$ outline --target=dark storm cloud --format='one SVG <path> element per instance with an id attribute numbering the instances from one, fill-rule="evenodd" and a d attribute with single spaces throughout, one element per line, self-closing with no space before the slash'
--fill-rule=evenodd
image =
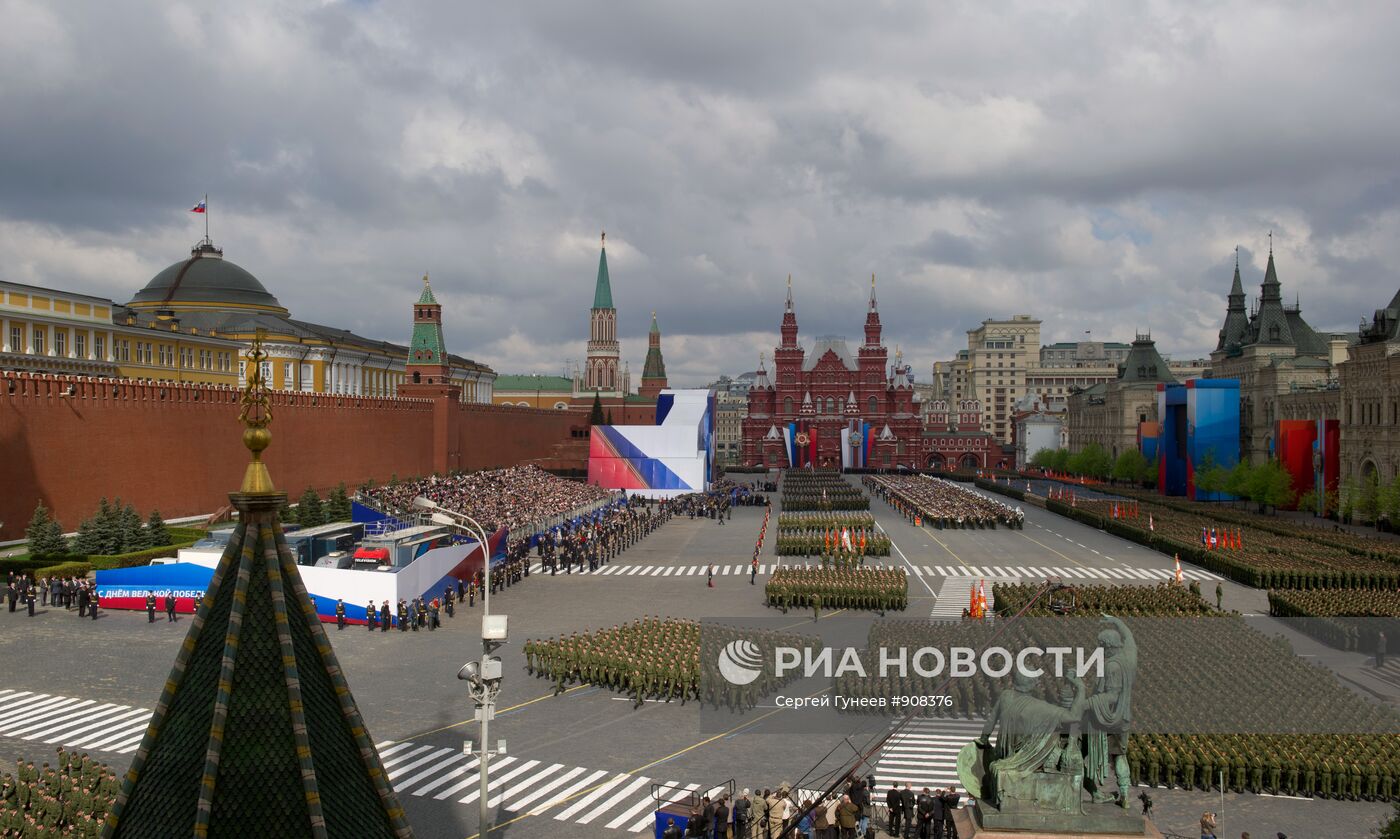
<path id="1" fill-rule="evenodd" d="M 510 371 L 556 372 L 582 355 L 600 231 L 605 226 L 625 354 L 639 369 L 652 309 L 665 332 L 669 373 L 687 384 L 750 368 L 775 341 L 787 274 L 792 273 L 803 334 L 859 334 L 874 271 L 888 344 L 901 346 L 920 374 L 955 351 L 982 318 L 1029 312 L 1044 320 L 1045 340 L 1125 339 L 1145 327 L 1175 356 L 1199 355 L 1213 348 L 1238 244 L 1248 293 L 1256 295 L 1271 228 L 1283 287 L 1318 329 L 1347 327 L 1394 295 L 1400 251 L 1400 177 L 1393 158 L 1400 114 L 1388 82 L 1399 75 L 1397 8 L 1389 4 L 1072 3 L 1055 5 L 780 3 L 669 4 L 249 3 L 223 8 L 157 2 L 61 4 L 9 0 L 0 32 L 0 260 L 7 278 L 125 298 L 203 232 L 184 209 L 208 191 L 216 239 L 299 316 L 402 341 L 417 278 L 429 270 L 446 308 L 452 349 Z"/>

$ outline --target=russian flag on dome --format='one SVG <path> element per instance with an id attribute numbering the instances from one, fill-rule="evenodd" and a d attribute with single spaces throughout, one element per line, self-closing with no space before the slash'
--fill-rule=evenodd
<path id="1" fill-rule="evenodd" d="M 206 212 L 207 200 L 202 200 L 195 205 L 195 206 L 191 208 L 190 212 L 202 214 Z"/>

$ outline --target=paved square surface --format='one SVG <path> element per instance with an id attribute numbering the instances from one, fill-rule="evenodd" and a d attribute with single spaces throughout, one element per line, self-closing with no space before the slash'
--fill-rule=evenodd
<path id="1" fill-rule="evenodd" d="M 507 740 L 509 753 L 492 763 L 490 799 L 502 837 L 632 836 L 649 830 L 654 790 L 703 791 L 734 781 L 738 788 L 816 783 L 807 772 L 831 752 L 817 776 L 849 762 L 853 751 L 889 725 L 883 717 L 844 717 L 845 728 L 800 736 L 778 732 L 782 709 L 761 705 L 719 733 L 704 724 L 695 703 L 632 702 L 605 689 L 579 685 L 556 697 L 549 682 L 526 674 L 523 641 L 606 627 L 648 615 L 716 620 L 779 616 L 761 604 L 764 577 L 780 559 L 772 554 L 776 509 L 757 585 L 750 585 L 747 565 L 763 514 L 758 509 L 736 508 L 732 522 L 675 519 L 595 573 L 549 576 L 538 572 L 492 599 L 492 611 L 510 614 L 511 641 L 502 651 L 506 676 L 491 736 Z M 190 619 L 148 624 L 144 613 L 107 612 L 96 623 L 51 607 L 34 618 L 0 612 L 0 761 L 48 759 L 58 744 L 88 751 L 120 769 L 127 767 Z M 469 698 L 454 674 L 464 661 L 479 655 L 477 610 L 464 607 L 437 632 L 406 633 L 327 628 L 348 679 L 418 837 L 469 837 L 477 832 L 477 762 L 462 755 L 463 741 L 477 736 Z M 1051 575 L 1094 583 L 1151 584 L 1171 576 L 1171 558 L 1031 507 L 1025 530 L 936 530 L 914 527 L 877 500 L 871 509 L 895 543 L 891 557 L 876 560 L 911 572 L 909 617 L 957 618 L 975 580 L 1032 580 Z M 1300 800 L 1227 795 L 1222 835 L 1366 836 L 1390 809 L 1384 804 Z M 873 762 L 880 785 L 907 780 L 917 785 L 954 782 L 954 752 L 981 728 L 977 720 L 919 720 L 886 747 Z M 1157 824 L 1165 831 L 1194 836 L 1201 811 L 1222 808 L 1217 795 L 1157 790 Z M 1262 593 L 1225 582 L 1226 608 L 1266 612 Z M 1343 671 L 1361 662 L 1298 638 L 1294 647 Z M 1217 577 L 1186 566 L 1210 597 Z M 812 614 L 795 610 L 787 616 L 795 629 L 811 623 Z M 715 587 L 705 585 L 710 564 L 716 565 Z"/>

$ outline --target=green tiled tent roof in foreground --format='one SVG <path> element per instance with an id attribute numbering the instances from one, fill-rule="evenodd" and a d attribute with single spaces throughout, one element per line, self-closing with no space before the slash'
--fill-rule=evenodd
<path id="1" fill-rule="evenodd" d="M 410 837 L 412 833 L 290 554 L 276 512 L 287 497 L 281 492 L 231 494 L 241 520 L 202 600 L 104 830 L 104 837 L 236 836 L 241 837 Z"/>

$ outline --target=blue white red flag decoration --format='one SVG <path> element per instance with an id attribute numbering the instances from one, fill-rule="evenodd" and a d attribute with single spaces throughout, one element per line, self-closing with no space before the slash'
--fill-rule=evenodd
<path id="1" fill-rule="evenodd" d="M 207 204 L 207 200 L 202 200 L 195 205 L 189 212 L 202 214 L 206 212 Z"/>

